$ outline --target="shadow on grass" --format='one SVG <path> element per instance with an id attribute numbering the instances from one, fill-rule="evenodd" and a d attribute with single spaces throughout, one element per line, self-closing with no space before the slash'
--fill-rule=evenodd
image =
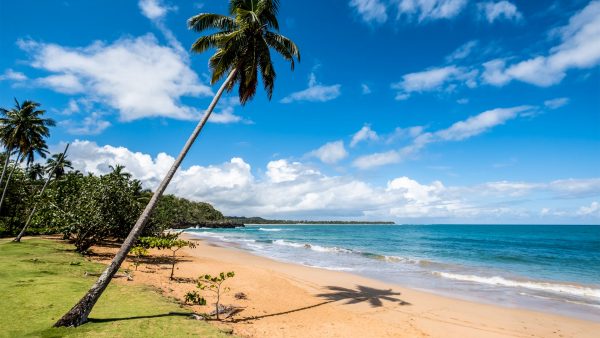
<path id="1" fill-rule="evenodd" d="M 142 319 L 147 319 L 164 317 L 175 316 L 180 316 L 187 317 L 191 316 L 194 312 L 170 312 L 168 313 L 151 315 L 137 316 L 124 317 L 116 318 L 90 318 L 87 320 L 91 323 L 101 323 L 119 321 L 131 320 Z"/>
<path id="2" fill-rule="evenodd" d="M 379 307 L 383 306 L 383 301 L 393 302 L 403 306 L 411 304 L 397 297 L 402 293 L 395 292 L 390 289 L 385 290 L 372 288 L 360 285 L 356 285 L 356 289 L 352 289 L 335 286 L 328 286 L 324 288 L 329 291 L 315 295 L 326 300 L 316 304 L 280 312 L 256 316 L 252 316 L 235 319 L 230 320 L 236 323 L 289 314 L 292 313 L 307 310 L 327 304 L 342 301 L 346 304 L 356 304 L 364 302 L 368 302 L 371 307 Z"/>

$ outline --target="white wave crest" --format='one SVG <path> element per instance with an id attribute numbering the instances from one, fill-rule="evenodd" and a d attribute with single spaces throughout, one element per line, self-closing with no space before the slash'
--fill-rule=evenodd
<path id="1" fill-rule="evenodd" d="M 346 253 L 353 253 L 353 251 L 347 249 L 336 247 L 327 247 L 311 244 L 305 243 L 307 244 L 296 243 L 279 239 L 273 241 L 273 245 L 274 244 L 292 247 L 308 249 L 319 252 L 323 252 Z"/>
<path id="2" fill-rule="evenodd" d="M 563 293 L 581 297 L 587 297 L 600 298 L 600 289 L 568 284 L 559 284 L 544 282 L 522 281 L 511 280 L 499 276 L 487 277 L 472 275 L 465 275 L 434 271 L 433 274 L 437 275 L 441 277 L 455 280 L 468 281 L 484 284 L 493 285 L 497 285 L 509 287 L 517 287 L 540 291 L 559 293 Z"/>
<path id="3" fill-rule="evenodd" d="M 285 229 L 275 228 L 259 228 L 260 231 L 275 232 L 283 231 Z"/>

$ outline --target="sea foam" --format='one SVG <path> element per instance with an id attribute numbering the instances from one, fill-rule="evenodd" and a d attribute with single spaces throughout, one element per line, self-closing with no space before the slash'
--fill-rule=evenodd
<path id="1" fill-rule="evenodd" d="M 498 276 L 486 277 L 474 275 L 466 275 L 451 273 L 434 271 L 433 274 L 444 278 L 463 281 L 467 281 L 484 284 L 511 287 L 524 288 L 532 290 L 542 291 L 567 294 L 575 296 L 584 297 L 600 298 L 600 289 L 596 289 L 592 288 L 569 284 L 564 284 L 530 281 L 520 281 L 508 279 Z"/>

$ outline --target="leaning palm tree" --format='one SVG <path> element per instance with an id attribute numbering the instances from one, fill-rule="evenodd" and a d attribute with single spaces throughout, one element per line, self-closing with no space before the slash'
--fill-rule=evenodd
<path id="1" fill-rule="evenodd" d="M 39 197 L 43 196 L 44 192 L 53 176 L 56 174 L 56 179 L 59 179 L 58 171 L 62 169 L 62 175 L 64 175 L 65 167 L 72 168 L 70 161 L 66 160 L 66 154 L 68 150 L 70 144 L 67 144 L 63 153 L 53 155 L 51 159 L 48 160 L 48 166 L 52 165 L 52 167 L 48 167 L 48 176 L 42 188 L 38 194 Z M 19 243 L 29 226 L 33 216 L 37 208 L 37 204 L 34 204 L 33 208 L 30 213 L 27 219 L 25 224 L 22 229 L 17 236 L 13 241 Z"/>
<path id="2" fill-rule="evenodd" d="M 7 150 L 7 155 L 10 155 L 11 151 L 17 150 L 17 158 L 14 166 L 6 181 L 0 201 L 0 210 L 13 172 L 19 163 L 26 160 L 27 165 L 33 164 L 36 153 L 45 159 L 47 151 L 47 146 L 44 138 L 49 136 L 49 127 L 56 125 L 52 119 L 42 118 L 46 111 L 37 109 L 41 104 L 27 100 L 20 104 L 15 98 L 15 107 L 10 110 L 4 108 L 0 108 L 0 137 Z"/>
<path id="3" fill-rule="evenodd" d="M 54 325 L 58 326 L 77 326 L 85 323 L 93 307 L 126 257 L 127 254 L 142 231 L 158 201 L 208 119 L 221 96 L 225 90 L 230 91 L 237 85 L 239 89 L 239 101 L 244 104 L 254 96 L 258 82 L 258 73 L 261 73 L 263 84 L 268 97 L 271 98 L 274 86 L 275 74 L 270 55 L 270 47 L 282 55 L 284 59 L 290 61 L 293 69 L 295 59 L 300 60 L 300 54 L 296 45 L 289 39 L 274 32 L 279 28 L 277 20 L 278 0 L 229 0 L 229 16 L 203 13 L 190 18 L 188 22 L 189 28 L 201 33 L 207 30 L 217 30 L 215 33 L 199 38 L 191 47 L 194 52 L 200 53 L 212 48 L 217 49 L 209 63 L 212 73 L 212 85 L 228 74 L 200 121 L 192 133 L 175 161 L 158 187 L 114 258 L 85 296 Z"/>

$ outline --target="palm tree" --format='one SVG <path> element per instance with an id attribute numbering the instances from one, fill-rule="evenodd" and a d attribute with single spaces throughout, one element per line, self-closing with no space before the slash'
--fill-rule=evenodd
<path id="1" fill-rule="evenodd" d="M 32 101 L 27 100 L 20 104 L 15 98 L 15 107 L 10 110 L 4 108 L 0 108 L 0 137 L 7 150 L 7 155 L 10 155 L 15 149 L 17 152 L 17 157 L 15 165 L 7 178 L 0 202 L 0 210 L 13 172 L 18 164 L 26 159 L 27 165 L 33 164 L 36 153 L 45 159 L 47 151 L 47 146 L 44 138 L 49 136 L 49 127 L 56 125 L 52 119 L 41 118 L 45 114 L 45 110 L 38 110 L 40 104 Z"/>
<path id="2" fill-rule="evenodd" d="M 43 194 L 54 174 L 56 174 L 59 169 L 63 171 L 64 176 L 64 168 L 68 166 L 68 167 L 72 168 L 69 160 L 65 160 L 68 149 L 70 144 L 67 144 L 63 153 L 53 155 L 52 158 L 47 161 L 49 166 L 52 160 L 53 165 L 48 172 L 48 176 L 43 186 L 38 195 L 40 198 Z M 16 242 L 20 242 L 21 239 L 29 226 L 33 216 L 35 213 L 37 207 L 37 203 L 31 211 L 27 220 L 21 231 L 13 241 Z M 55 177 L 59 178 L 58 173 Z"/>
<path id="3" fill-rule="evenodd" d="M 110 168 L 112 172 L 109 174 L 113 175 L 118 176 L 127 180 L 128 180 L 131 178 L 131 174 L 127 172 L 124 171 L 125 167 L 126 166 L 118 164 L 114 166 L 110 165 L 109 164 L 109 168 Z"/>
<path id="4" fill-rule="evenodd" d="M 65 175 L 67 169 L 73 169 L 72 162 L 66 158 L 66 153 L 57 153 L 59 154 L 54 154 L 47 160 L 46 164 L 45 169 L 47 173 L 51 173 L 53 170 L 57 181 L 59 179 Z"/>
<path id="5" fill-rule="evenodd" d="M 243 105 L 254 96 L 258 82 L 258 72 L 260 71 L 267 96 L 271 98 L 274 86 L 275 73 L 270 56 L 270 47 L 282 55 L 284 59 L 290 61 L 293 69 L 295 57 L 299 62 L 300 56 L 298 48 L 291 40 L 270 30 L 278 30 L 279 26 L 277 20 L 278 0 L 229 0 L 229 16 L 203 13 L 190 18 L 188 22 L 189 28 L 201 33 L 207 30 L 217 30 L 216 33 L 199 38 L 191 47 L 194 52 L 200 53 L 214 47 L 217 51 L 210 59 L 210 66 L 212 73 L 212 84 L 216 83 L 228 73 L 227 77 L 217 92 L 202 118 L 186 142 L 182 150 L 153 195 L 118 252 L 96 282 L 84 297 L 55 324 L 56 327 L 65 326 L 77 326 L 86 322 L 90 312 L 116 272 L 142 231 L 158 201 L 208 119 L 221 96 L 225 90 L 230 91 L 238 84 L 240 101 Z"/>
<path id="6" fill-rule="evenodd" d="M 46 172 L 46 168 L 42 165 L 38 163 L 37 163 L 28 167 L 26 172 L 27 176 L 30 180 L 34 182 L 38 180 L 41 180 Z"/>

